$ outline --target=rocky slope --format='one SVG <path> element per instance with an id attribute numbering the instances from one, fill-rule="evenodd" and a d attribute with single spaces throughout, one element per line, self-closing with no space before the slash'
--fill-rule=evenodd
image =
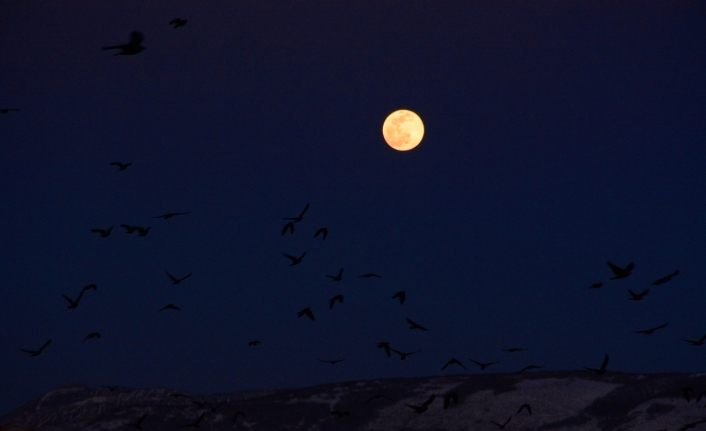
<path id="1" fill-rule="evenodd" d="M 0 430 L 138 430 L 153 431 L 184 429 L 273 431 L 380 430 L 470 431 L 499 430 L 515 431 L 530 430 L 635 430 L 644 431 L 706 429 L 706 374 L 665 374 L 639 375 L 610 373 L 602 376 L 586 372 L 556 372 L 527 374 L 483 374 L 404 379 L 387 379 L 350 382 L 297 389 L 204 396 L 187 394 L 167 389 L 150 389 L 66 387 L 55 390 L 0 418 Z M 530 405 L 519 410 L 524 403 Z"/>

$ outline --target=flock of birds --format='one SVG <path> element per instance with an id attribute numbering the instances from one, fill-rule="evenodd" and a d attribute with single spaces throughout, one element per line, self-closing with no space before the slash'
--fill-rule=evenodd
<path id="1" fill-rule="evenodd" d="M 137 55 L 145 50 L 143 33 L 137 31 L 130 33 L 128 41 L 123 44 L 104 46 L 102 50 L 116 50 L 116 55 Z M 405 404 L 414 413 L 421 414 L 427 411 L 436 398 L 442 397 L 444 410 L 458 402 L 458 395 L 453 392 L 441 395 L 432 395 L 420 404 Z M 667 284 L 680 274 L 676 270 L 653 281 L 650 286 L 641 291 L 627 290 L 628 295 L 627 299 L 631 301 L 645 301 L 652 287 Z M 284 223 L 280 232 L 281 236 L 294 235 L 300 228 L 299 226 L 305 219 L 310 207 L 308 202 L 297 215 L 283 218 Z M 379 340 L 374 344 L 388 358 L 396 356 L 401 360 L 406 360 L 422 350 L 405 351 L 395 347 L 387 340 Z M 94 282 L 81 288 L 77 295 L 62 294 L 69 310 L 78 309 L 86 295 L 99 289 Z M 621 266 L 611 262 L 606 262 L 612 274 L 610 280 L 625 279 L 631 275 L 635 267 L 634 262 Z M 144 237 L 150 234 L 151 227 L 128 224 L 119 224 L 125 234 Z M 504 429 L 514 417 L 523 413 L 532 415 L 532 407 L 528 404 L 522 404 L 517 411 L 501 422 L 490 421 L 500 429 Z M 304 263 L 308 252 L 304 251 L 298 254 L 281 253 L 292 268 Z M 32 357 L 37 357 L 43 354 L 52 343 L 52 339 L 48 339 L 38 348 L 21 348 L 20 351 Z M 439 369 L 443 371 L 455 367 L 466 370 L 466 362 L 455 357 L 447 359 Z M 316 321 L 316 311 L 307 305 L 296 312 L 296 318 Z M 468 358 L 468 364 L 475 366 L 481 371 L 485 371 L 500 362 L 496 361 L 483 361 L 473 358 Z M 102 239 L 110 237 L 113 233 L 114 226 L 90 228 L 91 233 Z M 670 322 L 664 322 L 649 328 L 635 330 L 634 333 L 649 336 L 666 328 Z M 175 286 L 187 281 L 192 276 L 191 272 L 181 275 L 175 275 L 165 270 L 167 278 Z M 607 372 L 609 361 L 609 354 L 605 353 L 598 368 L 584 368 L 601 376 Z M 405 317 L 408 330 L 426 332 L 430 329 L 413 319 Z M 338 293 L 328 299 L 328 309 L 332 310 L 345 302 L 345 295 Z M 389 297 L 403 306 L 407 300 L 409 293 L 405 290 L 399 290 Z M 320 226 L 314 232 L 313 237 L 322 241 L 328 240 L 329 232 L 328 226 Z M 168 212 L 154 217 L 165 220 L 186 216 L 191 212 Z M 344 268 L 340 267 L 336 273 L 324 275 L 334 283 L 340 283 L 344 278 Z M 132 162 L 115 161 L 109 164 L 119 171 L 126 171 L 133 166 Z M 698 338 L 684 340 L 692 346 L 703 346 L 706 342 L 706 334 Z M 383 278 L 380 274 L 373 272 L 363 272 L 356 276 L 362 279 L 372 279 Z M 187 24 L 187 19 L 175 18 L 169 24 L 175 29 L 183 27 Z M 83 342 L 101 339 L 101 332 L 93 331 L 84 336 Z M 159 309 L 160 312 L 183 310 L 176 304 L 168 303 Z M 502 349 L 505 353 L 514 354 L 526 351 L 524 347 L 513 346 Z M 343 358 L 331 359 L 318 358 L 319 361 L 333 366 L 343 362 Z M 538 364 L 529 364 L 517 371 L 521 373 L 545 367 Z M 147 415 L 145 414 L 129 425 L 140 430 Z M 0 108 L 0 114 L 19 113 L 19 108 Z M 262 340 L 255 339 L 247 342 L 247 346 L 255 348 L 263 344 Z M 198 428 L 205 416 L 205 412 L 188 427 Z M 684 396 L 688 399 L 694 398 L 693 389 L 685 388 Z M 590 289 L 601 289 L 604 285 L 603 281 L 590 284 Z M 332 415 L 339 417 L 347 416 L 349 412 L 333 410 Z M 235 421 L 244 413 L 240 412 L 235 417 Z"/>

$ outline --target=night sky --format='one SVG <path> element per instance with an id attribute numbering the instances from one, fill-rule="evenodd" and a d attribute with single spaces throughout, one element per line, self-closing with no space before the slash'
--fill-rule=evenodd
<path id="1" fill-rule="evenodd" d="M 706 42 L 704 2 L 416 1 L 188 1 L 0 2 L 0 108 L 20 109 L 0 116 L 0 153 L 2 310 L 0 318 L 0 412 L 8 411 L 52 388 L 68 384 L 168 387 L 198 393 L 293 387 L 356 379 L 436 375 L 450 356 L 465 361 L 468 371 L 453 367 L 443 373 L 482 372 L 467 359 L 500 362 L 484 372 L 514 372 L 531 363 L 552 371 L 598 367 L 605 352 L 610 354 L 609 372 L 704 371 L 706 348 L 684 342 L 706 334 Z M 426 136 L 417 149 L 398 153 L 384 144 L 380 129 L 387 114 L 400 107 L 416 111 L 425 122 Z M 145 51 L 133 56 L 117 56 L 101 47 L 125 43 L 133 30 L 143 32 Z M 402 351 L 421 351 L 403 361 L 388 357 L 374 345 L 383 339 Z M 297 215 L 308 202 L 310 207 L 292 235 L 280 235 L 285 218 Z M 606 261 L 636 265 L 631 276 L 614 281 Z M 90 282 L 98 285 L 71 311 L 61 294 L 74 297 Z M 148 236 L 127 235 L 119 224 L 151 226 Z M 668 326 L 648 337 L 632 332 L 667 322 Z M 38 358 L 19 351 L 40 347 L 48 339 L 54 340 Z M 307 251 L 301 264 L 293 267 L 283 255 Z M 676 269 L 680 275 L 660 287 L 650 283 Z M 297 310 L 310 306 L 317 320 L 297 319 Z M 643 301 L 629 301 L 628 289 L 638 292 L 651 288 Z M 406 316 L 429 328 L 427 332 L 409 330 Z M 154 217 L 172 211 L 192 213 L 165 221 Z M 346 300 L 329 311 L 328 300 L 340 292 Z M 173 286 L 165 272 L 192 277 Z M 399 289 L 408 292 L 404 306 L 390 298 Z M 112 235 L 102 239 L 90 229 L 111 227 Z M 326 241 L 312 235 L 321 225 L 330 229 Z M 176 30 L 168 22 L 179 16 L 189 22 Z M 124 172 L 109 164 L 115 161 L 134 163 Z M 182 307 L 182 311 L 158 311 L 168 302 Z M 326 278 L 344 267 L 341 283 Z M 528 350 L 510 354 L 501 350 L 514 345 Z M 346 359 L 333 367 L 318 359 Z M 377 272 L 382 278 L 358 278 L 364 272 Z M 103 338 L 82 342 L 94 330 Z"/>

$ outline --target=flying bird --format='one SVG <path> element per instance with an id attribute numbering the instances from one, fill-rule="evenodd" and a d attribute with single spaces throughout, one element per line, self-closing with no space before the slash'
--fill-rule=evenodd
<path id="1" fill-rule="evenodd" d="M 605 374 L 609 360 L 609 355 L 606 353 L 600 366 L 598 369 L 590 368 L 586 367 L 585 369 L 591 371 L 592 371 L 600 375 L 601 375 Z"/>
<path id="2" fill-rule="evenodd" d="M 142 33 L 137 31 L 130 32 L 130 39 L 126 44 L 118 45 L 106 46 L 101 49 L 107 50 L 116 49 L 120 51 L 114 55 L 135 55 L 143 51 L 145 48 L 142 44 L 144 37 Z"/>
<path id="3" fill-rule="evenodd" d="M 638 301 L 643 300 L 645 296 L 649 293 L 649 288 L 641 292 L 637 293 L 629 289 L 628 288 L 628 292 L 631 296 L 627 299 L 633 301 Z"/>
<path id="4" fill-rule="evenodd" d="M 248 342 L 248 346 L 251 347 L 256 347 L 261 345 L 263 343 L 259 340 L 252 340 Z"/>
<path id="5" fill-rule="evenodd" d="M 19 112 L 19 109 L 15 108 L 0 108 L 0 114 L 7 114 L 11 112 Z"/>
<path id="6" fill-rule="evenodd" d="M 106 238 L 111 234 L 113 227 L 113 226 L 110 227 L 105 229 L 101 228 L 95 228 L 91 229 L 91 232 L 94 233 L 98 234 L 101 238 Z"/>
<path id="7" fill-rule="evenodd" d="M 110 166 L 114 166 L 118 168 L 119 171 L 124 171 L 133 164 L 131 163 L 133 162 L 119 162 L 115 161 L 117 162 L 112 162 L 111 161 Z"/>
<path id="8" fill-rule="evenodd" d="M 285 257 L 290 260 L 290 266 L 294 266 L 300 264 L 305 256 L 307 252 L 303 252 L 300 256 L 294 256 L 289 254 L 283 253 L 282 255 Z"/>
<path id="9" fill-rule="evenodd" d="M 40 355 L 51 343 L 53 339 L 48 339 L 42 346 L 35 350 L 27 349 L 20 349 L 20 352 L 21 351 L 28 354 L 32 357 L 36 357 Z"/>
<path id="10" fill-rule="evenodd" d="M 601 282 L 596 282 L 592 284 L 591 284 L 590 288 L 595 289 L 601 288 L 603 285 L 603 283 Z"/>
<path id="11" fill-rule="evenodd" d="M 190 212 L 168 212 L 155 217 L 153 218 L 160 218 L 166 220 L 179 216 L 191 214 Z"/>
<path id="12" fill-rule="evenodd" d="M 614 275 L 614 276 L 610 278 L 612 280 L 624 278 L 630 275 L 635 266 L 633 262 L 631 262 L 624 267 L 621 267 L 613 263 L 608 261 L 607 263 Z"/>
<path id="13" fill-rule="evenodd" d="M 665 276 L 659 278 L 653 282 L 651 284 L 655 286 L 664 284 L 670 281 L 679 274 L 679 270 L 675 270 L 675 271 Z"/>
<path id="14" fill-rule="evenodd" d="M 131 234 L 137 231 L 139 227 L 137 226 L 125 224 L 121 224 L 120 226 L 126 230 L 124 231 L 128 234 Z"/>
<path id="15" fill-rule="evenodd" d="M 666 322 L 662 324 L 661 325 L 646 329 L 634 331 L 634 333 L 647 335 L 651 335 L 656 331 L 660 329 L 662 329 L 668 326 L 668 322 Z"/>
<path id="16" fill-rule="evenodd" d="M 544 368 L 544 366 L 531 364 L 522 368 L 522 369 L 517 372 L 519 373 L 523 373 L 531 370 Z"/>
<path id="17" fill-rule="evenodd" d="M 329 304 L 329 309 L 332 309 L 336 303 L 343 303 L 344 301 L 344 296 L 341 294 L 337 294 L 330 299 Z"/>
<path id="18" fill-rule="evenodd" d="M 510 353 L 522 352 L 527 350 L 527 349 L 519 347 L 509 347 L 511 348 L 507 348 L 501 349 L 504 351 Z"/>
<path id="19" fill-rule="evenodd" d="M 376 344 L 377 349 L 378 348 L 383 349 L 384 352 L 388 358 L 391 357 L 391 347 L 389 342 L 385 341 L 381 341 Z"/>
<path id="20" fill-rule="evenodd" d="M 308 210 L 310 205 L 307 203 L 301 212 L 297 216 L 284 218 L 284 220 L 286 220 L 296 222 L 300 222 L 303 220 L 304 216 Z"/>
<path id="21" fill-rule="evenodd" d="M 334 275 L 327 275 L 325 276 L 335 282 L 339 282 L 342 280 L 343 272 L 343 268 L 339 268 L 339 271 Z"/>
<path id="22" fill-rule="evenodd" d="M 344 359 L 319 359 L 320 362 L 328 364 L 332 366 L 344 361 Z"/>
<path id="23" fill-rule="evenodd" d="M 706 341 L 706 335 L 703 335 L 703 336 L 697 339 L 689 339 L 685 340 L 685 341 L 694 346 L 703 346 Z"/>
<path id="24" fill-rule="evenodd" d="M 414 330 L 427 331 L 429 330 L 425 327 L 415 322 L 409 318 L 406 318 L 406 320 L 409 325 L 409 329 Z"/>
<path id="25" fill-rule="evenodd" d="M 138 235 L 142 237 L 146 236 L 149 232 L 150 231 L 150 227 L 136 227 Z"/>
<path id="26" fill-rule="evenodd" d="M 326 240 L 328 235 L 328 228 L 326 227 L 321 227 L 315 231 L 314 238 L 316 238 L 320 236 L 322 237 L 322 240 Z"/>
<path id="27" fill-rule="evenodd" d="M 281 231 L 281 236 L 282 236 L 288 233 L 293 234 L 295 229 L 295 225 L 294 222 L 287 222 L 283 227 Z"/>
<path id="28" fill-rule="evenodd" d="M 419 352 L 419 350 L 416 351 L 406 352 L 401 351 L 391 348 L 391 351 L 400 356 L 400 360 L 404 360 L 408 358 L 410 356 Z"/>
<path id="29" fill-rule="evenodd" d="M 441 369 L 441 370 L 445 370 L 448 367 L 452 365 L 456 365 L 462 367 L 460 368 L 466 369 L 466 368 L 459 360 L 455 358 L 451 358 L 445 363 Z"/>
<path id="30" fill-rule="evenodd" d="M 169 277 L 172 282 L 173 285 L 177 285 L 184 281 L 185 280 L 191 277 L 192 273 L 193 272 L 190 272 L 184 276 L 180 278 L 173 275 L 167 271 L 165 271 L 166 275 Z"/>
<path id="31" fill-rule="evenodd" d="M 161 308 L 159 311 L 166 311 L 168 310 L 181 311 L 181 309 L 179 306 L 170 303 Z"/>
<path id="32" fill-rule="evenodd" d="M 185 19 L 180 18 L 176 18 L 172 20 L 171 20 L 169 24 L 173 26 L 174 30 L 175 29 L 185 26 L 187 24 L 187 20 Z"/>
<path id="33" fill-rule="evenodd" d="M 313 312 L 311 308 L 307 307 L 297 312 L 297 317 L 300 318 L 305 316 L 309 318 L 311 321 L 315 321 L 315 317 Z"/>
<path id="34" fill-rule="evenodd" d="M 375 273 L 369 272 L 368 273 L 364 273 L 359 275 L 359 278 L 381 278 L 381 275 Z"/>
<path id="35" fill-rule="evenodd" d="M 406 292 L 403 290 L 397 292 L 390 298 L 395 299 L 397 299 L 402 306 L 406 300 Z"/>
<path id="36" fill-rule="evenodd" d="M 76 309 L 79 305 L 84 293 L 90 290 L 97 291 L 97 287 L 93 282 L 83 287 L 76 299 L 73 299 L 64 294 L 62 296 L 68 303 L 67 309 Z"/>
<path id="37" fill-rule="evenodd" d="M 512 418 L 512 416 L 509 416 L 504 423 L 500 424 L 499 422 L 495 421 L 489 421 L 493 424 L 496 425 L 499 429 L 503 429 L 508 425 Z"/>
<path id="38" fill-rule="evenodd" d="M 481 370 L 481 371 L 485 371 L 486 369 L 487 368 L 491 366 L 491 365 L 498 364 L 498 362 L 482 362 L 469 358 L 469 360 L 478 366 Z"/>
<path id="39" fill-rule="evenodd" d="M 89 340 L 94 339 L 100 339 L 102 336 L 100 332 L 91 332 L 84 337 L 83 341 L 84 343 Z"/>
<path id="40" fill-rule="evenodd" d="M 419 405 L 409 404 L 405 404 L 408 408 L 412 409 L 415 413 L 420 414 L 428 410 L 429 407 L 431 403 L 435 400 L 436 396 L 437 395 L 431 395 L 428 399 L 421 404 Z"/>
<path id="41" fill-rule="evenodd" d="M 516 413 L 516 415 L 518 415 L 524 410 L 526 410 L 529 415 L 532 416 L 532 410 L 530 404 L 526 403 L 523 403 L 518 409 Z"/>

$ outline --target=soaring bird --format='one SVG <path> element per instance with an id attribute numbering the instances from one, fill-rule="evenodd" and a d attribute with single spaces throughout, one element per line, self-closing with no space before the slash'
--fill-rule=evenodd
<path id="1" fill-rule="evenodd" d="M 320 362 L 328 364 L 332 366 L 344 361 L 344 359 L 319 359 Z"/>
<path id="2" fill-rule="evenodd" d="M 102 48 L 103 50 L 118 49 L 119 51 L 114 55 L 135 55 L 143 51 L 145 48 L 142 44 L 144 38 L 143 34 L 137 31 L 130 32 L 130 39 L 126 44 L 118 45 L 106 46 Z"/>
<path id="3" fill-rule="evenodd" d="M 181 309 L 179 306 L 170 303 L 161 308 L 159 311 L 166 311 L 168 310 L 181 311 Z"/>
<path id="4" fill-rule="evenodd" d="M 336 303 L 343 303 L 344 301 L 344 297 L 342 294 L 338 294 L 334 296 L 329 300 L 329 309 L 332 309 Z"/>
<path id="5" fill-rule="evenodd" d="M 452 365 L 456 365 L 462 367 L 460 368 L 466 369 L 466 368 L 459 360 L 455 358 L 452 358 L 446 361 L 446 362 L 441 369 L 441 370 L 445 370 L 448 367 Z"/>
<path id="6" fill-rule="evenodd" d="M 155 218 L 160 218 L 166 220 L 179 216 L 191 214 L 190 212 L 169 212 L 153 217 Z"/>
<path id="7" fill-rule="evenodd" d="M 541 365 L 537 365 L 532 364 L 528 365 L 519 370 L 518 373 L 523 373 L 531 370 L 544 368 L 545 367 Z"/>
<path id="8" fill-rule="evenodd" d="M 328 228 L 326 227 L 321 227 L 315 231 L 314 238 L 316 238 L 320 236 L 322 237 L 322 240 L 326 240 L 328 235 Z"/>
<path id="9" fill-rule="evenodd" d="M 395 299 L 397 299 L 402 306 L 406 300 L 406 292 L 403 290 L 397 292 L 390 298 Z"/>
<path id="10" fill-rule="evenodd" d="M 605 374 L 609 360 L 609 355 L 606 353 L 604 356 L 603 360 L 599 368 L 597 369 L 585 367 L 586 370 L 592 371 L 600 375 L 601 375 Z"/>
<path id="11" fill-rule="evenodd" d="M 504 351 L 510 353 L 522 352 L 527 350 L 527 349 L 519 347 L 509 347 L 511 348 L 507 348 L 501 349 Z"/>
<path id="12" fill-rule="evenodd" d="M 311 308 L 307 307 L 297 312 L 297 317 L 300 318 L 305 316 L 309 318 L 311 321 L 315 321 L 315 317 L 313 312 Z"/>
<path id="13" fill-rule="evenodd" d="M 78 307 L 81 300 L 85 292 L 92 290 L 94 291 L 98 289 L 94 282 L 83 287 L 76 299 L 72 299 L 63 293 L 62 296 L 68 303 L 67 308 L 71 309 L 75 309 Z"/>
<path id="14" fill-rule="evenodd" d="M 165 271 L 166 275 L 169 277 L 172 282 L 173 285 L 177 285 L 179 284 L 190 277 L 191 277 L 192 273 L 193 272 L 190 272 L 182 277 L 177 277 L 173 275 L 167 271 Z"/>
<path id="15" fill-rule="evenodd" d="M 294 266 L 300 264 L 305 256 L 307 252 L 303 252 L 300 256 L 294 256 L 289 254 L 283 253 L 282 255 L 285 257 L 290 260 L 290 266 Z"/>
<path id="16" fill-rule="evenodd" d="M 425 327 L 415 322 L 409 318 L 406 318 L 406 320 L 409 326 L 409 329 L 414 330 L 427 331 L 429 330 Z"/>
<path id="17" fill-rule="evenodd" d="M 624 267 L 624 268 L 617 265 L 609 261 L 608 260 L 607 264 L 610 268 L 614 275 L 614 276 L 610 278 L 612 280 L 624 278 L 630 275 L 635 266 L 633 262 L 631 262 Z"/>
<path id="18" fill-rule="evenodd" d="M 95 228 L 91 229 L 91 232 L 94 233 L 98 234 L 101 238 L 106 238 L 111 234 L 113 227 L 114 226 L 110 226 L 110 227 L 105 229 L 101 228 Z"/>
<path id="19" fill-rule="evenodd" d="M 415 351 L 405 352 L 397 350 L 393 348 L 390 350 L 399 356 L 400 356 L 400 360 L 404 360 L 408 358 L 410 356 L 419 352 L 419 350 Z"/>
<path id="20" fill-rule="evenodd" d="M 359 275 L 359 278 L 369 278 L 367 279 L 374 278 L 381 278 L 381 275 L 377 274 L 378 273 L 366 272 L 368 273 L 363 273 Z"/>
<path id="21" fill-rule="evenodd" d="M 376 347 L 382 349 L 388 358 L 391 357 L 391 347 L 389 342 L 385 341 L 381 341 L 377 343 L 376 342 Z"/>
<path id="22" fill-rule="evenodd" d="M 634 333 L 647 335 L 651 335 L 652 334 L 656 331 L 663 328 L 667 327 L 669 322 L 666 322 L 662 324 L 661 325 L 646 329 L 634 331 Z"/>
<path id="23" fill-rule="evenodd" d="M 307 203 L 300 213 L 297 216 L 293 217 L 287 217 L 283 219 L 285 220 L 297 222 L 301 222 L 303 220 L 304 216 L 308 210 L 310 205 Z"/>
<path id="24" fill-rule="evenodd" d="M 169 24 L 173 26 L 174 30 L 175 29 L 185 26 L 187 24 L 187 20 L 185 19 L 180 18 L 176 18 L 172 20 L 171 20 Z"/>
<path id="25" fill-rule="evenodd" d="M 408 408 L 412 409 L 415 413 L 420 414 L 428 410 L 429 407 L 431 403 L 435 400 L 436 396 L 437 395 L 431 395 L 428 399 L 421 404 L 419 405 L 409 404 L 405 404 Z"/>
<path id="26" fill-rule="evenodd" d="M 11 112 L 19 112 L 19 109 L 15 108 L 0 108 L 0 114 L 7 114 Z"/>
<path id="27" fill-rule="evenodd" d="M 248 342 L 248 346 L 251 347 L 256 347 L 261 345 L 262 344 L 261 340 L 252 340 Z"/>
<path id="28" fill-rule="evenodd" d="M 343 272 L 343 268 L 339 268 L 338 272 L 334 275 L 327 275 L 325 276 L 335 282 L 339 282 L 342 280 Z"/>
<path id="29" fill-rule="evenodd" d="M 20 349 L 20 352 L 21 351 L 28 354 L 33 357 L 37 357 L 38 356 L 51 344 L 52 340 L 53 339 L 48 339 L 42 346 L 35 350 L 27 349 Z"/>
<path id="30" fill-rule="evenodd" d="M 675 270 L 675 271 L 669 274 L 659 278 L 653 282 L 651 284 L 655 286 L 660 285 L 666 283 L 670 281 L 679 274 L 679 270 Z"/>
<path id="31" fill-rule="evenodd" d="M 685 340 L 685 341 L 694 346 L 703 346 L 706 341 L 706 335 L 703 335 L 703 336 L 697 339 L 691 339 Z"/>
<path id="32" fill-rule="evenodd" d="M 287 222 L 283 227 L 281 231 L 281 236 L 282 236 L 288 233 L 293 234 L 295 229 L 295 225 L 294 222 Z"/>
<path id="33" fill-rule="evenodd" d="M 133 162 L 119 162 L 115 161 L 110 163 L 110 166 L 114 166 L 118 168 L 119 171 L 124 171 L 133 164 L 131 163 Z"/>
<path id="34" fill-rule="evenodd" d="M 627 300 L 635 301 L 639 301 L 643 299 L 649 292 L 649 288 L 641 292 L 637 293 L 629 289 L 628 290 L 628 294 L 629 292 L 630 296 Z"/>
<path id="35" fill-rule="evenodd" d="M 478 366 L 483 371 L 490 366 L 496 364 L 498 364 L 498 362 L 482 362 L 469 358 L 469 360 Z"/>
<path id="36" fill-rule="evenodd" d="M 516 415 L 518 415 L 524 410 L 526 410 L 531 417 L 532 413 L 531 405 L 527 403 L 523 403 L 518 409 L 516 413 Z"/>
<path id="37" fill-rule="evenodd" d="M 489 421 L 493 424 L 496 425 L 499 429 L 503 429 L 508 425 L 512 418 L 512 416 L 510 416 L 505 420 L 504 424 L 503 422 L 502 424 L 496 421 Z"/>
<path id="38" fill-rule="evenodd" d="M 84 337 L 83 341 L 84 343 L 89 340 L 94 339 L 100 339 L 102 336 L 100 332 L 91 332 Z"/>

